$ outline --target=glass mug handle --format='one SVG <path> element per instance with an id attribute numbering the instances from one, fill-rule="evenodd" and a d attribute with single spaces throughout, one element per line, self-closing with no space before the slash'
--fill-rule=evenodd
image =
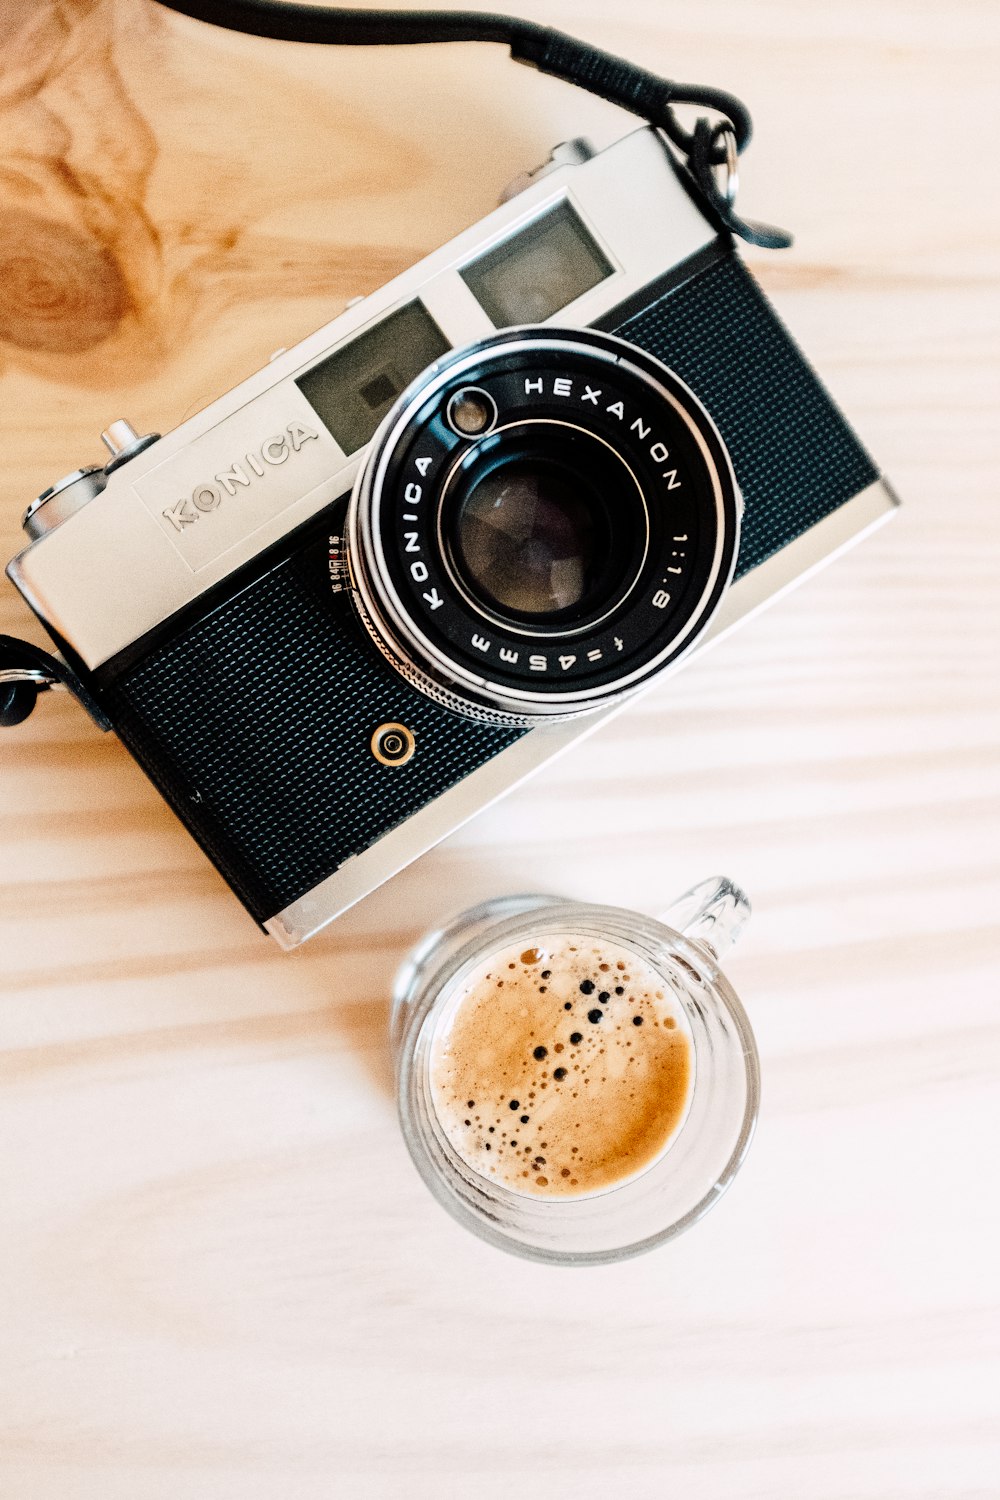
<path id="1" fill-rule="evenodd" d="M 751 904 L 744 891 L 726 877 L 710 877 L 684 893 L 660 914 L 659 920 L 708 952 L 715 965 L 736 944 L 751 914 Z"/>

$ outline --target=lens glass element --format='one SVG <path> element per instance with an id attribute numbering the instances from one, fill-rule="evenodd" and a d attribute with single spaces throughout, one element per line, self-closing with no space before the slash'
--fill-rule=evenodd
<path id="1" fill-rule="evenodd" d="M 457 578 L 474 604 L 493 617 L 547 633 L 564 633 L 601 616 L 632 585 L 644 553 L 647 525 L 641 492 L 618 453 L 586 432 L 563 423 L 535 421 L 494 432 L 467 451 L 448 487 L 442 510 L 443 539 Z"/>
<path id="2" fill-rule="evenodd" d="M 521 460 L 495 467 L 467 492 L 457 519 L 457 547 L 466 572 L 478 590 L 501 609 L 519 616 L 543 616 L 577 607 L 592 589 L 607 530 L 601 500 L 577 477 L 538 460 Z"/>

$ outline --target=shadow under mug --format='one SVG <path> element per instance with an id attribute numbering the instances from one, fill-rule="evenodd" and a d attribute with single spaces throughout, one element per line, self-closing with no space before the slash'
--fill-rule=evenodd
<path id="1" fill-rule="evenodd" d="M 391 1029 L 401 1127 L 411 1156 L 432 1193 L 457 1220 L 494 1245 L 519 1255 L 551 1263 L 586 1264 L 617 1261 L 660 1245 L 696 1222 L 721 1196 L 742 1163 L 754 1131 L 759 1105 L 758 1053 L 746 1014 L 717 962 L 736 941 L 751 912 L 747 896 L 727 879 L 710 879 L 684 894 L 657 920 L 627 910 L 538 895 L 513 895 L 481 903 L 425 937 L 401 967 L 394 986 Z M 693 1080 L 686 1117 L 662 1155 L 640 1173 L 599 1192 L 576 1198 L 545 1198 L 519 1193 L 479 1174 L 455 1150 L 436 1115 L 431 1086 L 431 1059 L 436 1037 L 448 1026 L 464 981 L 494 953 L 520 942 L 543 945 L 545 937 L 575 934 L 632 950 L 660 975 L 685 1013 L 691 1039 Z"/>

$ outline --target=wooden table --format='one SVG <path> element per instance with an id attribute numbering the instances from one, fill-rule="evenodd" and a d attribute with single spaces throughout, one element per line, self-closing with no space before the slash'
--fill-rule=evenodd
<path id="1" fill-rule="evenodd" d="M 897 521 L 485 815 L 291 957 L 262 938 L 116 740 L 61 697 L 0 741 L 0 1492 L 5 1500 L 323 1500 L 683 1497 L 687 1500 L 968 1500 L 1000 1494 L 1000 1247 L 996 1155 L 1000 1115 L 1000 773 L 998 769 L 1000 200 L 995 185 L 1000 14 L 984 0 L 870 0 L 866 5 L 552 3 L 531 12 L 677 76 L 717 81 L 748 99 L 759 129 L 745 166 L 742 206 L 797 230 L 794 250 L 752 257 L 767 290 L 908 502 Z M 60 473 L 98 457 L 97 432 L 118 415 L 162 431 L 491 207 L 502 184 L 571 134 L 609 141 L 630 123 L 611 107 L 512 65 L 496 47 L 329 53 L 230 37 L 130 0 L 7 0 L 2 12 L 0 287 L 3 558 L 16 550 L 21 507 Z M 753 894 L 757 915 L 730 970 L 759 1032 L 766 1090 L 759 1134 L 744 1173 L 717 1212 L 671 1248 L 618 1267 L 565 1273 L 504 1257 L 453 1226 L 416 1179 L 396 1129 L 385 1038 L 387 990 L 398 959 L 426 925 L 477 895 L 530 885 L 650 908 L 716 869 L 729 872 Z M 0 629 L 42 636 L 5 585 Z"/>

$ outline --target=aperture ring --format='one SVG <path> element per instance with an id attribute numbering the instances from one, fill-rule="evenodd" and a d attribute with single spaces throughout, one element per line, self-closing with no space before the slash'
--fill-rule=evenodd
<path id="1" fill-rule="evenodd" d="M 389 645 L 382 630 L 372 620 L 360 591 L 354 587 L 351 596 L 360 620 L 374 644 L 387 662 L 414 688 L 444 707 L 463 716 L 502 727 L 527 727 L 535 720 L 526 716 L 491 708 L 454 692 L 417 668 Z"/>

